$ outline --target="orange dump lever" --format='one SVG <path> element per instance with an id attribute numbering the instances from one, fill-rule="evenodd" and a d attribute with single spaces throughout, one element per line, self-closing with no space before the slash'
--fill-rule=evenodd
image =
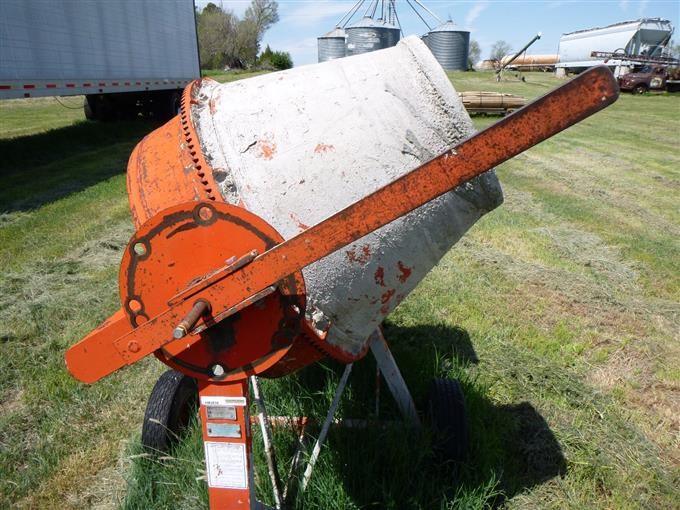
<path id="1" fill-rule="evenodd" d="M 610 71 L 603 65 L 590 70 L 441 155 L 285 242 L 271 226 L 245 209 L 210 201 L 189 202 L 164 209 L 145 222 L 130 241 L 121 265 L 120 284 L 123 309 L 69 350 L 65 358 L 70 372 L 81 381 L 93 382 L 154 352 L 162 361 L 196 378 L 214 381 L 231 381 L 268 370 L 287 353 L 304 320 L 305 295 L 301 269 L 462 184 L 609 105 L 618 98 L 618 87 Z M 186 335 L 178 338 L 172 334 L 187 316 Z M 210 303 L 210 308 L 202 306 L 196 318 L 197 302 Z M 254 249 L 262 255 L 250 259 Z M 242 261 L 236 268 L 233 260 Z M 237 313 L 239 321 L 231 320 Z"/>

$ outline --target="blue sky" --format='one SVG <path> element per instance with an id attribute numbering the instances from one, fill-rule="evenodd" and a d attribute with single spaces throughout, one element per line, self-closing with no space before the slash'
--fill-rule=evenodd
<path id="1" fill-rule="evenodd" d="M 543 33 L 542 38 L 534 44 L 528 52 L 532 54 L 556 53 L 559 39 L 562 33 L 646 17 L 658 17 L 670 20 L 676 28 L 674 39 L 680 43 L 680 0 L 645 0 L 579 1 L 559 0 L 542 2 L 537 1 L 483 0 L 470 1 L 420 0 L 443 21 L 450 17 L 456 24 L 471 32 L 471 37 L 481 45 L 483 59 L 488 57 L 492 44 L 499 39 L 506 41 L 517 51 L 539 31 Z M 268 44 L 275 50 L 286 51 L 290 53 L 296 66 L 317 62 L 317 37 L 331 30 L 357 1 L 329 0 L 278 0 L 280 21 L 265 34 L 263 44 Z M 428 29 L 413 12 L 405 0 L 396 0 L 398 15 L 405 35 L 426 33 Z M 241 16 L 251 0 L 211 0 Z M 208 0 L 195 0 L 199 8 L 206 4 Z M 434 19 L 424 16 L 430 25 L 437 23 Z"/>

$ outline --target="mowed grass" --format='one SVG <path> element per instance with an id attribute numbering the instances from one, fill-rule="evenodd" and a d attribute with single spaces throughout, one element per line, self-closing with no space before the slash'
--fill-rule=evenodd
<path id="1" fill-rule="evenodd" d="M 482 508 L 497 505 L 522 508 L 678 508 L 680 480 L 680 240 L 680 97 L 676 95 L 622 96 L 614 106 L 497 168 L 507 197 L 504 206 L 483 218 L 388 319 L 384 331 L 418 404 L 422 407 L 432 376 L 461 378 L 466 395 L 471 433 L 471 453 L 463 464 L 443 464 L 431 453 L 428 433 L 417 434 L 402 424 L 385 386 L 381 388 L 380 421 L 375 420 L 375 365 L 369 358 L 356 364 L 337 416 L 371 419 L 367 430 L 332 430 L 306 493 L 295 498 L 296 508 Z M 0 165 L 0 350 L 0 507 L 39 508 L 207 508 L 207 498 L 200 432 L 196 426 L 168 457 L 147 457 L 138 445 L 145 400 L 163 367 L 150 358 L 89 387 L 72 380 L 63 366 L 64 350 L 118 308 L 117 271 L 122 250 L 132 232 L 125 190 L 125 162 L 136 142 L 156 126 L 147 122 L 100 124 L 83 121 L 81 111 L 66 109 L 50 99 L 0 102 L 0 147 L 5 156 Z M 271 414 L 323 416 L 343 367 L 329 361 L 282 379 L 263 382 Z M 489 73 L 455 73 L 450 76 L 457 90 L 498 90 L 536 98 L 561 82 L 548 74 L 528 73 L 526 82 L 495 82 Z M 285 472 L 296 441 L 293 431 L 280 428 L 275 437 L 281 472 Z M 271 504 L 265 466 L 257 440 L 257 493 Z M 479 117 L 474 120 L 480 128 L 496 119 Z"/>

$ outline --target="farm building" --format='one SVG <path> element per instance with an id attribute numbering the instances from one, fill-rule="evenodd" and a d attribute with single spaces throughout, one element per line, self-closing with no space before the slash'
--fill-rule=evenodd
<path id="1" fill-rule="evenodd" d="M 559 61 L 556 65 L 557 69 L 578 70 L 605 63 L 603 59 L 590 57 L 592 52 L 615 52 L 653 57 L 660 56 L 670 41 L 674 28 L 670 21 L 659 18 L 645 18 L 637 20 L 621 22 L 604 27 L 577 31 L 565 34 L 561 37 L 558 48 Z M 607 64 L 613 66 L 619 63 L 609 59 Z"/>

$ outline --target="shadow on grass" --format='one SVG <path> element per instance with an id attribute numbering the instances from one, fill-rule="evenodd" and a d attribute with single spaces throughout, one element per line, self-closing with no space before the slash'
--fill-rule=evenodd
<path id="1" fill-rule="evenodd" d="M 470 449 L 466 461 L 459 463 L 443 462 L 432 454 L 429 430 L 420 435 L 399 422 L 387 427 L 377 422 L 366 430 L 335 430 L 328 440 L 328 453 L 351 501 L 360 508 L 375 506 L 380 501 L 379 508 L 439 508 L 443 501 L 464 507 L 479 508 L 498 505 L 524 491 L 566 473 L 566 462 L 560 446 L 545 420 L 529 402 L 507 405 L 497 405 L 488 398 L 485 389 L 467 375 L 466 368 L 479 361 L 465 329 L 440 325 L 421 325 L 414 327 L 399 327 L 388 323 L 385 328 L 385 335 L 420 410 L 424 408 L 426 392 L 433 378 L 452 374 L 461 381 L 465 393 L 468 424 L 470 431 Z M 363 388 L 352 391 L 352 409 L 371 409 L 374 382 L 371 386 L 368 375 L 374 374 L 374 362 L 369 358 L 356 364 L 352 376 L 352 383 Z M 398 417 L 390 395 L 385 395 L 381 407 L 381 416 Z M 322 501 L 310 501 L 305 495 L 305 503 L 312 506 Z"/>
<path id="2" fill-rule="evenodd" d="M 0 212 L 8 213 L 35 209 L 47 203 L 77 192 L 125 171 L 127 160 L 136 143 L 158 126 L 158 122 L 140 119 L 132 121 L 106 123 L 82 121 L 69 126 L 37 134 L 7 139 L 0 139 L 0 185 Z"/>

